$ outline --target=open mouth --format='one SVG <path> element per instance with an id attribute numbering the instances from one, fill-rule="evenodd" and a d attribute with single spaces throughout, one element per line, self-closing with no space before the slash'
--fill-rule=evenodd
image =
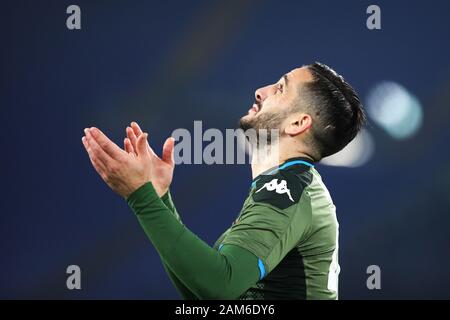
<path id="1" fill-rule="evenodd" d="M 255 114 L 260 111 L 260 108 L 258 104 L 254 103 L 250 109 L 249 110 L 249 115 L 250 113 Z"/>

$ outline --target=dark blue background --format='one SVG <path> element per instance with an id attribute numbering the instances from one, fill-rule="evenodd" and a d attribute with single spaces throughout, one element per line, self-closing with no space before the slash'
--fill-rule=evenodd
<path id="1" fill-rule="evenodd" d="M 275 81 L 284 73 L 298 66 L 318 60 L 331 65 L 351 82 L 364 100 L 372 86 L 383 80 L 398 81 L 416 95 L 424 106 L 424 122 L 418 133 L 407 140 L 396 141 L 374 124 L 368 127 L 376 142 L 375 156 L 365 165 L 355 169 L 317 166 L 337 205 L 340 227 L 340 298 L 450 298 L 450 235 L 450 147 L 450 62 L 450 1 L 376 1 L 382 11 L 382 30 L 369 31 L 366 27 L 368 1 L 171 1 L 10 1 L 1 3 L 1 134 L 0 298 L 119 298 L 166 299 L 179 297 L 164 272 L 156 253 L 123 200 L 108 189 L 91 167 L 80 140 L 85 127 L 94 125 L 101 128 L 119 144 L 122 140 L 125 126 L 135 119 L 149 132 L 152 145 L 159 151 L 165 138 L 176 128 L 193 129 L 193 120 L 202 120 L 204 128 L 234 128 L 239 117 L 247 112 L 256 88 Z M 251 178 L 250 167 L 242 165 L 181 165 L 176 168 L 172 191 L 177 206 L 186 224 L 211 245 L 236 216 L 247 193 Z M 67 265 L 78 264 L 82 271 L 82 291 L 68 291 L 65 285 Z M 66 7 L 78 3 L 82 12 L 82 30 L 70 32 L 66 27 Z M 380 265 L 382 274 L 382 290 L 369 291 L 366 286 L 366 267 L 372 264 Z"/>

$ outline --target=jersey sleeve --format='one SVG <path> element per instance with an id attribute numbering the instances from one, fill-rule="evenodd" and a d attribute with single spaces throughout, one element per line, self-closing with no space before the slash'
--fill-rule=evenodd
<path id="1" fill-rule="evenodd" d="M 260 269 L 264 268 L 261 273 L 269 274 L 293 248 L 308 235 L 311 228 L 311 202 L 308 194 L 302 190 L 295 190 L 291 187 L 291 196 L 282 193 L 270 192 L 270 188 L 263 194 L 254 193 L 252 202 L 244 208 L 239 218 L 231 228 L 222 241 L 222 244 L 233 244 L 246 249 L 251 252 L 261 260 Z M 271 183 L 263 181 L 255 188 L 260 190 L 264 187 L 264 183 Z M 281 184 L 281 178 L 276 182 Z M 294 202 L 290 205 L 288 201 Z"/>
<path id="2" fill-rule="evenodd" d="M 166 206 L 175 217 L 176 219 L 182 223 L 181 217 L 180 216 L 176 209 L 176 208 L 173 202 L 172 196 L 170 190 L 168 190 L 161 198 L 161 199 Z"/>
<path id="3" fill-rule="evenodd" d="M 188 300 L 197 300 L 198 298 L 185 284 L 181 282 L 181 281 L 170 268 L 162 256 L 160 256 L 163 266 L 167 274 L 171 280 L 173 284 L 183 299 Z M 170 191 L 167 191 L 161 198 L 162 201 L 177 220 L 182 223 L 180 216 L 177 211 L 172 199 Z"/>
<path id="4" fill-rule="evenodd" d="M 257 258 L 250 252 L 238 246 L 229 245 L 217 250 L 212 248 L 193 233 L 176 218 L 157 194 L 150 181 L 136 190 L 127 198 L 127 202 L 134 212 L 145 232 L 166 265 L 176 278 L 199 299 L 236 299 L 258 281 L 259 274 L 257 264 Z"/>

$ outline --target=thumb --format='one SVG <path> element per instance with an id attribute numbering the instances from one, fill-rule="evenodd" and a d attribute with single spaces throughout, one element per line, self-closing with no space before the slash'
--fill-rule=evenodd
<path id="1" fill-rule="evenodd" d="M 144 133 L 139 136 L 136 145 L 137 143 L 137 152 L 138 156 L 142 156 L 146 154 L 148 152 L 147 145 L 147 140 L 148 134 L 146 133 Z"/>
<path id="2" fill-rule="evenodd" d="M 172 166 L 174 165 L 174 149 L 175 139 L 172 137 L 168 137 L 170 138 L 167 138 L 163 146 L 162 156 L 162 160 L 168 164 Z"/>

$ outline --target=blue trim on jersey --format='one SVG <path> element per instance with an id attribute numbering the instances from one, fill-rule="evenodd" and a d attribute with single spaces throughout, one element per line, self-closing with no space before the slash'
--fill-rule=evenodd
<path id="1" fill-rule="evenodd" d="M 302 164 L 306 165 L 310 167 L 315 167 L 312 164 L 302 160 L 294 160 L 296 161 L 291 161 L 284 164 L 278 168 L 273 170 L 267 174 L 272 174 L 274 172 L 278 170 L 281 170 L 286 168 L 295 164 Z"/>
<path id="2" fill-rule="evenodd" d="M 259 280 L 263 279 L 263 276 L 264 278 L 266 272 L 265 269 L 263 262 L 259 257 L 258 259 L 258 266 L 260 273 L 260 275 Z M 218 248 L 218 251 L 220 251 L 224 244 L 220 244 Z"/>
<path id="3" fill-rule="evenodd" d="M 259 257 L 258 259 L 258 265 L 260 272 L 260 276 L 259 280 L 263 279 L 263 278 L 265 275 L 265 268 L 263 263 L 261 259 Z"/>
<path id="4" fill-rule="evenodd" d="M 264 175 L 269 175 L 279 170 L 281 170 L 296 164 L 303 164 L 310 167 L 314 167 L 315 166 L 310 163 L 302 160 L 295 160 L 286 163 L 279 167 L 273 170 L 266 174 Z M 251 186 L 252 188 L 256 186 L 256 182 L 260 179 L 256 179 L 256 180 L 252 182 Z"/>

